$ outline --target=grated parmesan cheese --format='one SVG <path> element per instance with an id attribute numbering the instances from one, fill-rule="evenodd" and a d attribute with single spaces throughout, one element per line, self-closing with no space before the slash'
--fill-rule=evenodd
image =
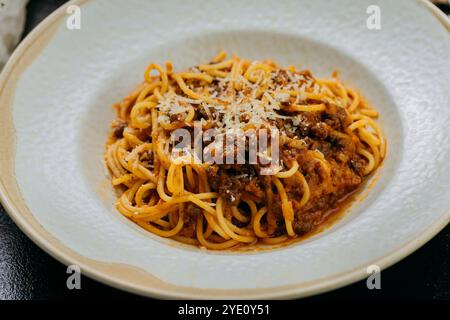
<path id="1" fill-rule="evenodd" d="M 297 74 L 283 69 L 284 80 L 276 82 L 279 70 L 272 72 L 270 77 L 262 80 L 263 72 L 254 84 L 240 74 L 235 76 L 231 72 L 222 78 L 216 78 L 216 85 L 209 96 L 217 101 L 213 103 L 208 103 L 202 100 L 191 99 L 177 94 L 173 91 L 166 92 L 156 107 L 158 111 L 158 121 L 169 124 L 172 115 L 187 115 L 192 104 L 197 109 L 202 108 L 209 120 L 214 121 L 214 127 L 222 132 L 231 132 L 242 129 L 249 125 L 259 128 L 263 127 L 270 128 L 274 126 L 273 122 L 278 119 L 287 120 L 284 124 L 284 129 L 290 133 L 295 132 L 295 127 L 301 124 L 303 120 L 301 114 L 291 115 L 284 115 L 279 113 L 282 103 L 300 103 L 306 100 L 306 92 L 311 91 L 318 94 L 324 91 L 313 79 L 306 77 L 302 74 Z M 190 72 L 200 72 L 199 68 L 193 67 Z M 201 94 L 197 89 L 188 84 L 189 88 Z M 285 91 L 295 92 L 295 98 L 291 98 L 291 94 Z M 240 91 L 233 89 L 238 83 Z M 265 91 L 261 94 L 262 87 Z M 254 60 L 253 64 L 258 63 Z"/>

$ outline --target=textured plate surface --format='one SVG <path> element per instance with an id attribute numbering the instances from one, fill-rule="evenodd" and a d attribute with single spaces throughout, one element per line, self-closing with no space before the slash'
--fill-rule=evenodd
<path id="1" fill-rule="evenodd" d="M 0 162 L 3 201 L 14 219 L 29 236 L 53 255 L 67 263 L 79 263 L 87 274 L 118 287 L 149 295 L 195 297 L 266 297 L 301 296 L 333 288 L 366 276 L 366 267 L 374 263 L 382 267 L 392 264 L 422 244 L 448 223 L 450 191 L 449 167 L 450 77 L 450 44 L 448 32 L 422 1 L 282 1 L 276 5 L 269 1 L 197 1 L 194 5 L 185 1 L 137 1 L 99 0 L 81 3 L 81 30 L 67 30 L 65 12 L 61 10 L 44 23 L 19 49 L 3 73 L 0 90 L 7 84 L 14 89 L 9 100 L 2 96 L 1 110 L 11 114 L 14 131 L 3 136 L 2 143 L 12 143 L 10 137 L 15 134 L 15 156 Z M 111 105 L 127 94 L 142 78 L 143 71 L 149 62 L 171 60 L 180 69 L 209 59 L 221 48 L 244 57 L 255 59 L 271 58 L 283 64 L 300 64 L 323 77 L 339 67 L 343 80 L 360 89 L 380 112 L 381 124 L 388 141 L 388 155 L 374 185 L 361 202 L 356 203 L 344 218 L 331 228 L 307 241 L 278 250 L 249 253 L 216 253 L 183 246 L 151 235 L 126 220 L 113 208 L 114 196 L 102 161 L 105 141 L 114 115 Z M 381 9 L 381 30 L 369 30 L 366 25 L 367 7 L 374 4 Z M 5 176 L 15 179 L 19 194 L 12 195 Z M 20 204 L 30 210 L 28 215 L 18 208 Z M 44 44 L 37 44 L 44 36 L 48 38 Z"/>

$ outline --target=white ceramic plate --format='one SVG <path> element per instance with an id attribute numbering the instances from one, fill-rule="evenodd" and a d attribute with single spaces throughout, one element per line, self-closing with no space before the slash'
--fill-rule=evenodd
<path id="1" fill-rule="evenodd" d="M 450 125 L 450 58 L 449 23 L 434 7 L 422 1 L 236 1 L 197 1 L 167 0 L 143 1 L 94 0 L 71 2 L 81 7 L 81 30 L 69 30 L 66 26 L 67 15 L 64 7 L 51 15 L 18 48 L 0 77 L 0 129 L 0 186 L 3 204 L 20 228 L 47 252 L 66 264 L 79 264 L 84 274 L 116 287 L 148 296 L 198 298 L 273 298 L 305 296 L 339 287 L 367 276 L 366 268 L 374 263 L 384 269 L 421 246 L 449 222 L 450 178 Z M 283 64 L 301 64 L 318 75 L 327 75 L 339 67 L 343 79 L 360 89 L 381 113 L 381 124 L 388 140 L 388 154 L 371 190 L 333 227 L 303 242 L 277 250 L 245 253 L 217 253 L 184 246 L 149 234 L 123 218 L 113 207 L 114 196 L 103 162 L 104 145 L 114 113 L 111 105 L 127 94 L 141 80 L 146 64 L 171 59 L 179 69 L 208 60 L 221 48 L 244 57 L 255 59 L 271 58 Z M 377 5 L 381 14 L 381 30 L 369 30 L 366 25 L 368 5 Z"/>

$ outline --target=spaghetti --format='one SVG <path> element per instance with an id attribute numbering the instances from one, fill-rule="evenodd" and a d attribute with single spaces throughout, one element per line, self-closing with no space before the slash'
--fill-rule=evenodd
<path id="1" fill-rule="evenodd" d="M 310 232 L 325 221 L 344 199 L 361 185 L 367 176 L 379 166 L 386 154 L 386 143 L 382 132 L 375 120 L 379 115 L 358 92 L 343 83 L 336 72 L 328 79 L 315 79 L 308 70 L 298 70 L 292 66 L 281 68 L 272 61 L 250 61 L 234 56 L 228 59 L 225 52 L 220 52 L 210 63 L 197 66 L 182 72 L 175 72 L 170 61 L 164 67 L 150 63 L 144 74 L 144 82 L 116 106 L 118 117 L 112 124 L 113 130 L 107 145 L 105 159 L 112 177 L 112 184 L 122 191 L 116 206 L 121 213 L 143 228 L 159 236 L 215 250 L 220 250 L 259 243 L 272 245 L 282 243 Z M 201 163 L 176 161 L 171 155 L 175 144 L 170 138 L 176 129 L 185 129 L 192 133 L 196 121 L 203 131 L 213 128 L 222 133 L 253 130 L 255 136 L 260 136 L 261 128 L 279 132 L 278 141 L 280 160 L 273 174 L 261 174 L 262 163 L 250 163 L 247 158 L 240 164 Z M 204 150 L 218 148 L 214 141 L 204 146 Z M 248 141 L 245 146 L 248 157 Z"/>

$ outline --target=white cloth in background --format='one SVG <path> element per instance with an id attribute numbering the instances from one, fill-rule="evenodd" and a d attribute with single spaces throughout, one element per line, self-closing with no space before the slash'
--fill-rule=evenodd
<path id="1" fill-rule="evenodd" d="M 27 0 L 0 0 L 0 70 L 1 70 L 18 42 L 23 31 L 25 20 L 26 6 Z"/>

